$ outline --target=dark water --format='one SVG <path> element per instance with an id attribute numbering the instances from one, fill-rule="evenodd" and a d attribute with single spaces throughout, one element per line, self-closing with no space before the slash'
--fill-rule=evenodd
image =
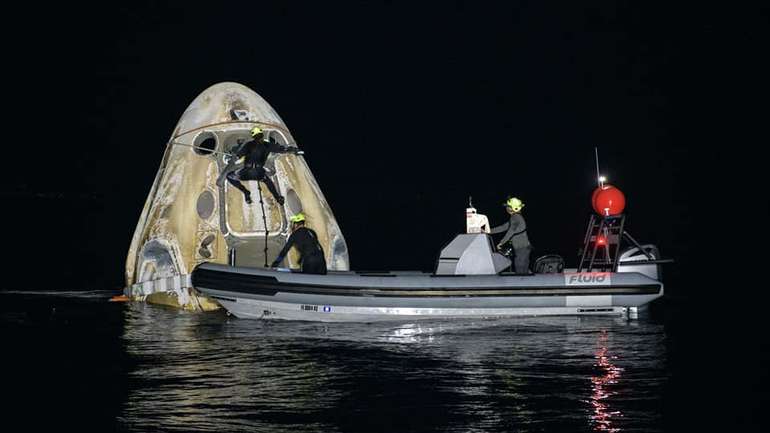
<path id="1" fill-rule="evenodd" d="M 675 303 L 658 302 L 639 321 L 602 317 L 443 321 L 389 324 L 327 324 L 239 320 L 222 313 L 191 313 L 152 305 L 107 303 L 113 292 L 0 292 L 0 307 L 5 366 L 6 423 L 16 431 L 32 431 L 42 426 L 65 430 L 93 428 L 123 431 L 392 432 L 675 431 L 718 424 L 740 430 L 763 430 L 762 398 L 768 394 L 760 384 L 766 367 L 746 360 L 715 369 L 701 351 L 695 350 L 704 339 L 690 336 L 698 324 L 684 318 Z M 739 340 L 714 342 L 727 347 Z"/>

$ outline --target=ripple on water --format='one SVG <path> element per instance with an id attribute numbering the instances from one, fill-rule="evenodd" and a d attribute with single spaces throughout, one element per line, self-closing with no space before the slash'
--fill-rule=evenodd
<path id="1" fill-rule="evenodd" d="M 238 320 L 221 313 L 199 314 L 134 303 L 127 309 L 123 338 L 127 353 L 136 361 L 130 375 L 129 392 L 120 417 L 122 427 L 129 430 L 158 429 L 173 431 L 492 431 L 602 431 L 661 430 L 658 404 L 666 378 L 663 326 L 647 321 L 631 321 L 602 317 L 581 317 L 443 321 L 385 324 L 332 324 Z"/>

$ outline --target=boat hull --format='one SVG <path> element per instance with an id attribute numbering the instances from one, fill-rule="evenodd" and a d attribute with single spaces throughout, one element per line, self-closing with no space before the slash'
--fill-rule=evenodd
<path id="1" fill-rule="evenodd" d="M 220 303 L 229 313 L 241 318 L 300 320 L 328 322 L 362 322 L 452 318 L 456 317 L 473 318 L 554 315 L 626 315 L 631 310 L 648 304 L 663 294 L 663 284 L 639 273 L 542 274 L 529 276 L 499 275 L 437 276 L 428 274 L 368 273 L 334 273 L 323 276 L 300 274 L 261 269 L 228 267 L 220 265 L 205 264 L 194 270 L 192 282 L 196 290 Z"/>

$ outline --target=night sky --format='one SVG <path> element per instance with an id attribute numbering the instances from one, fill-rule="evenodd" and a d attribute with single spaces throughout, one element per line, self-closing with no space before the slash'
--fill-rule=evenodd
<path id="1" fill-rule="evenodd" d="M 274 107 L 295 136 L 345 235 L 353 269 L 432 269 L 441 246 L 464 229 L 464 211 L 469 198 L 495 225 L 507 219 L 500 203 L 511 193 L 523 199 L 535 256 L 557 252 L 574 266 L 590 210 L 589 196 L 595 185 L 594 146 L 599 148 L 602 172 L 627 195 L 628 230 L 641 242 L 658 244 L 663 254 L 679 262 L 667 274 L 683 283 L 670 288 L 673 295 L 686 293 L 705 263 L 712 269 L 729 266 L 721 254 L 736 254 L 735 246 L 714 239 L 734 236 L 732 220 L 742 221 L 749 227 L 767 219 L 767 197 L 757 185 L 763 177 L 761 149 L 768 141 L 761 131 L 767 117 L 765 71 L 764 20 L 760 11 L 644 2 L 442 2 L 437 6 L 390 2 L 314 2 L 166 4 L 145 1 L 116 5 L 15 6 L 6 19 L 20 22 L 25 31 L 6 29 L 6 106 L 14 115 L 2 189 L 7 251 L 18 275 L 36 275 L 33 282 L 20 277 L 16 288 L 120 288 L 129 241 L 160 162 L 166 141 L 187 105 L 202 91 L 216 82 L 235 81 L 254 89 Z M 737 237 L 759 242 L 767 236 L 758 229 Z"/>

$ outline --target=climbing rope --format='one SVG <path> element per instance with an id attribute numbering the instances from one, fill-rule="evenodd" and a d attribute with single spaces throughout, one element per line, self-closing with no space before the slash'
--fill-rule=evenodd
<path id="1" fill-rule="evenodd" d="M 265 268 L 268 268 L 268 233 L 269 235 L 267 224 L 262 192 L 261 186 L 261 182 L 257 181 L 258 192 L 259 194 L 259 199 L 262 212 L 263 224 L 265 232 L 264 258 L 265 262 Z"/>

